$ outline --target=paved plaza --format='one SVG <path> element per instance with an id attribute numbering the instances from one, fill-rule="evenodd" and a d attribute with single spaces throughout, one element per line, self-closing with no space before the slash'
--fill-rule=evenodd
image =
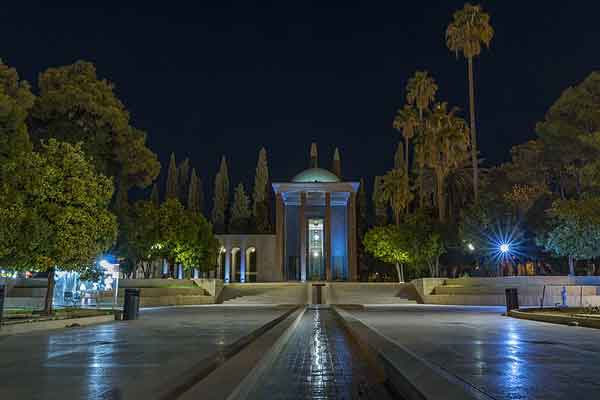
<path id="1" fill-rule="evenodd" d="M 119 322 L 87 327 L 0 337 L 0 399 L 153 399 L 191 370 L 197 368 L 258 328 L 286 314 L 290 308 L 262 307 L 201 306 L 144 310 L 139 321 Z M 600 394 L 600 333 L 593 329 L 549 324 L 503 317 L 501 307 L 402 305 L 348 310 L 351 314 L 401 347 L 429 362 L 441 373 L 467 383 L 494 399 L 596 399 Z M 368 365 L 361 350 L 330 311 L 308 309 L 288 339 L 247 399 L 345 399 L 349 398 L 384 399 L 389 395 Z"/>
<path id="2" fill-rule="evenodd" d="M 393 341 L 459 379 L 467 382 L 495 399 L 600 399 L 600 332 L 594 329 L 559 325 L 502 317 L 503 307 L 479 307 L 408 305 L 404 306 L 384 307 L 362 311 L 353 310 L 351 314 Z"/>
<path id="3" fill-rule="evenodd" d="M 96 326 L 9 336 L 0 336 L 0 399 L 126 399 L 141 398 L 150 399 L 167 385 L 177 381 L 182 373 L 201 364 L 207 358 L 268 322 L 284 314 L 286 310 L 272 307 L 256 308 L 206 307 L 167 308 L 142 311 L 140 320 L 110 323 Z"/>

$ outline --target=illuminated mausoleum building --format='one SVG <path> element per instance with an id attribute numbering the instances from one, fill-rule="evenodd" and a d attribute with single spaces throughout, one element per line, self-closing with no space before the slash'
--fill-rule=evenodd
<path id="1" fill-rule="evenodd" d="M 294 176 L 290 182 L 274 182 L 272 186 L 275 196 L 275 235 L 218 235 L 223 245 L 219 259 L 218 275 L 226 282 L 321 281 L 356 281 L 358 272 L 356 198 L 359 187 L 359 182 L 344 181 L 341 177 L 340 158 L 337 148 L 334 155 L 332 171 L 318 167 L 317 145 L 312 144 L 310 154 L 310 167 Z"/>

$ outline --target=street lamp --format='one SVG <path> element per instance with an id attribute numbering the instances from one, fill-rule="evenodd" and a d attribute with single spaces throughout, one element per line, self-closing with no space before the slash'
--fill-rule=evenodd
<path id="1" fill-rule="evenodd" d="M 509 252 L 510 251 L 510 247 L 509 244 L 505 243 L 502 243 L 500 246 L 500 252 L 505 254 Z"/>
<path id="2" fill-rule="evenodd" d="M 472 252 L 473 251 L 475 250 L 475 246 L 471 243 L 468 243 L 467 246 L 468 250 Z"/>

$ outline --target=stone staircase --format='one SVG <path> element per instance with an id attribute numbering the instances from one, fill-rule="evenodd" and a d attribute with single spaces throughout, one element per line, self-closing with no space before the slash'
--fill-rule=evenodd
<path id="1" fill-rule="evenodd" d="M 338 283 L 331 283 L 328 288 L 328 303 L 333 304 L 407 304 L 416 303 L 417 297 L 416 291 L 412 285 L 407 283 L 403 284 L 397 283 L 363 283 L 342 282 Z"/>
<path id="2" fill-rule="evenodd" d="M 225 285 L 221 293 L 221 299 L 223 304 L 236 305 L 281 304 L 305 304 L 307 300 L 307 292 L 306 285 L 302 283 L 254 283 L 234 284 Z"/>

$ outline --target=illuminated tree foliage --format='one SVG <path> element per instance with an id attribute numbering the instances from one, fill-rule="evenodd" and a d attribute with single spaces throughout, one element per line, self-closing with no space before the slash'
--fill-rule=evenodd
<path id="1" fill-rule="evenodd" d="M 397 225 L 387 225 L 383 226 L 378 226 L 371 229 L 366 233 L 363 242 L 365 250 L 376 258 L 384 262 L 394 264 L 398 275 L 399 282 L 404 282 L 404 265 L 410 262 L 410 249 L 411 245 L 406 230 Z"/>
<path id="2" fill-rule="evenodd" d="M 553 218 L 553 227 L 546 235 L 538 237 L 538 242 L 547 250 L 557 255 L 568 259 L 570 275 L 575 275 L 575 261 L 580 260 L 588 260 L 600 256 L 600 220 L 600 197 L 581 200 L 564 200 L 555 202 L 549 211 L 549 215 Z"/>
<path id="3" fill-rule="evenodd" d="M 45 313 L 51 313 L 55 269 L 82 272 L 92 267 L 98 254 L 110 248 L 116 239 L 117 231 L 116 217 L 107 209 L 113 192 L 112 180 L 96 172 L 79 145 L 72 145 L 50 139 L 42 144 L 39 152 L 29 154 L 14 174 L 10 183 L 3 182 L 0 198 L 0 226 L 12 227 L 9 236 L 3 230 L 0 242 L 11 244 L 0 246 L 4 249 L 0 263 L 22 270 L 48 271 L 48 287 L 45 304 Z"/>

